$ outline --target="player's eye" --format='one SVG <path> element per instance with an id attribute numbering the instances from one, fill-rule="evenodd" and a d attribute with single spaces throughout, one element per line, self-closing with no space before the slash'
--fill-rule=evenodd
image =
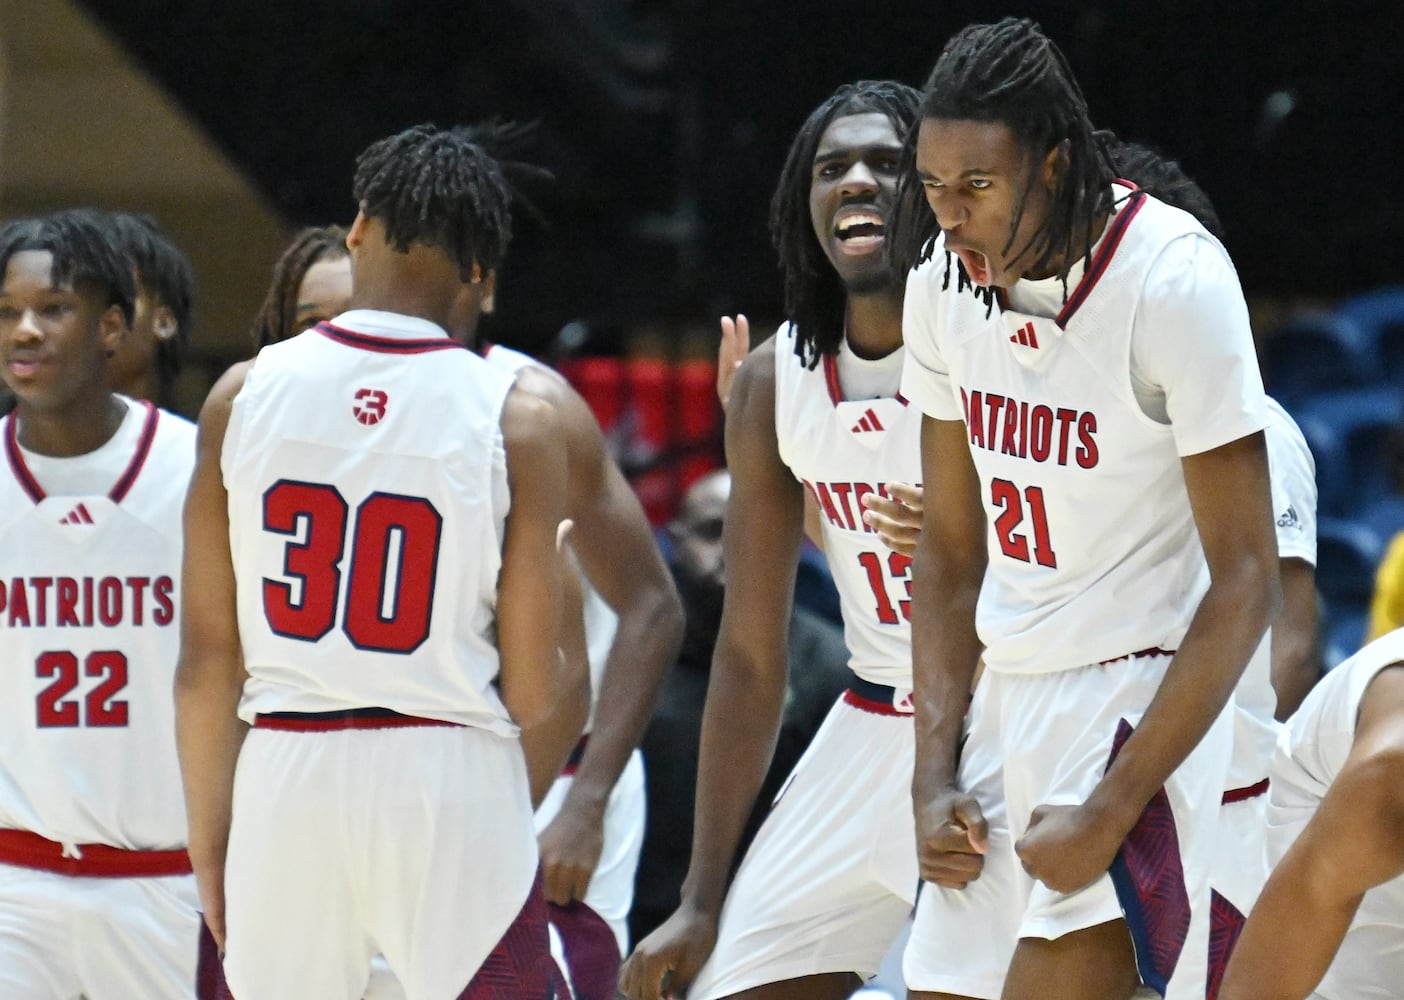
<path id="1" fill-rule="evenodd" d="M 983 178 L 975 178 L 970 181 L 971 188 L 975 190 L 987 190 L 991 185 L 991 181 Z"/>

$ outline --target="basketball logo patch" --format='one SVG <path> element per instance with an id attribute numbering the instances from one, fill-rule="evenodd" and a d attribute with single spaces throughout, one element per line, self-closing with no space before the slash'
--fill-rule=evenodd
<path id="1" fill-rule="evenodd" d="M 389 396 L 381 390 L 368 388 L 362 388 L 357 390 L 354 396 L 353 414 L 358 422 L 367 426 L 377 424 L 385 415 Z"/>

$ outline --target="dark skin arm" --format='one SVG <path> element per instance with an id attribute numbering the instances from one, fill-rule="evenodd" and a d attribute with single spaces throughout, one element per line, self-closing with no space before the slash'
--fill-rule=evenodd
<path id="1" fill-rule="evenodd" d="M 1265 442 L 1259 433 L 1181 460 L 1189 498 L 1212 580 L 1156 693 L 1137 728 L 1087 801 L 1078 806 L 1039 806 L 1033 813 L 1028 831 L 1015 847 L 1027 871 L 1054 890 L 1070 894 L 1107 871 L 1120 845 L 1152 797 L 1201 740 L 1225 706 L 1249 658 L 1281 604 Z"/>
<path id="2" fill-rule="evenodd" d="M 1318 602 L 1313 565 L 1300 558 L 1283 558 L 1279 562 L 1283 607 L 1272 626 L 1271 641 L 1271 681 L 1277 696 L 1276 718 L 1283 722 L 1294 713 L 1321 675 L 1321 654 L 1318 636 Z"/>
<path id="3" fill-rule="evenodd" d="M 1396 663 L 1375 677 L 1362 700 L 1352 751 L 1317 811 L 1271 875 L 1240 936 L 1219 992 L 1220 1000 L 1302 1000 L 1314 990 L 1330 966 L 1366 891 L 1404 873 L 1404 665 Z"/>
<path id="4" fill-rule="evenodd" d="M 519 372 L 517 386 L 554 405 L 560 415 L 568 460 L 566 515 L 575 523 L 570 540 L 585 578 L 619 617 L 616 635 L 605 664 L 591 738 L 558 815 L 539 835 L 546 899 L 562 905 L 583 897 L 603 849 L 603 819 L 609 796 L 653 714 L 661 685 L 680 648 L 684 620 L 680 600 L 638 499 L 607 451 L 602 433 L 586 403 L 557 373 L 534 365 Z"/>
<path id="5" fill-rule="evenodd" d="M 180 626 L 181 645 L 175 680 L 177 746 L 189 826 L 189 853 L 196 876 L 204 918 L 221 952 L 225 941 L 224 871 L 231 819 L 235 766 L 248 727 L 236 715 L 245 675 L 237 624 L 235 579 L 229 538 L 228 499 L 219 463 L 231 407 L 253 363 L 244 363 L 229 370 L 214 386 L 200 413 L 196 463 L 184 510 L 184 544 Z"/>
<path id="6" fill-rule="evenodd" d="M 922 419 L 921 439 L 924 504 L 921 530 L 914 540 L 912 628 L 916 760 L 913 789 L 919 869 L 923 879 L 951 888 L 961 888 L 979 876 L 988 844 L 987 824 L 977 801 L 957 788 L 958 747 L 981 648 L 975 629 L 975 608 L 987 564 L 986 517 L 981 500 L 979 480 L 969 450 L 963 422 Z"/>
<path id="7" fill-rule="evenodd" d="M 775 351 L 771 340 L 747 357 L 738 374 L 729 405 L 725 445 L 733 482 L 723 533 L 724 563 L 746 569 L 729 575 L 702 725 L 692 858 L 677 912 L 637 947 L 621 972 L 620 990 L 632 1000 L 654 1000 L 686 987 L 712 950 L 731 864 L 739 838 L 773 754 L 780 723 L 788 670 L 788 627 L 804 516 L 802 487 L 780 459 L 775 430 Z"/>

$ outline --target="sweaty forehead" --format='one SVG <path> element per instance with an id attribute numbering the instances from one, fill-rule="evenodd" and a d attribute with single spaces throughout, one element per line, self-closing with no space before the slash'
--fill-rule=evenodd
<path id="1" fill-rule="evenodd" d="M 963 119 L 947 119 L 927 118 L 919 126 L 917 146 L 917 167 L 922 171 L 950 182 L 969 172 L 991 175 L 1015 173 L 1024 161 L 1023 150 L 1011 129 L 1003 123 Z"/>
<path id="2" fill-rule="evenodd" d="M 890 119 L 882 112 L 865 112 L 837 117 L 828 125 L 821 137 L 816 150 L 815 158 L 816 162 L 825 158 L 871 148 L 881 148 L 900 149 L 901 141 Z"/>

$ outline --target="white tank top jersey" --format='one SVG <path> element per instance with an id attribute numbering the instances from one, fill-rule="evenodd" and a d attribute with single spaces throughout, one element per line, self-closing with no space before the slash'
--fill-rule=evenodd
<path id="1" fill-rule="evenodd" d="M 1272 764 L 1267 814 L 1268 863 L 1276 866 L 1313 816 L 1331 785 L 1342 770 L 1353 745 L 1360 705 L 1368 687 L 1381 670 L 1404 659 L 1404 629 L 1386 634 L 1326 674 L 1284 726 Z M 1335 1000 L 1397 996 L 1404 979 L 1404 875 L 1367 891 L 1333 963 L 1314 995 Z"/>
<path id="2" fill-rule="evenodd" d="M 861 497 L 869 493 L 885 494 L 888 481 L 920 484 L 920 412 L 899 393 L 883 398 L 845 399 L 835 356 L 826 355 L 811 369 L 794 354 L 795 334 L 788 323 L 775 334 L 775 416 L 779 456 L 816 501 L 820 514 L 825 554 L 839 596 L 850 667 L 862 679 L 908 691 L 911 687 L 911 558 L 888 549 L 862 519 Z"/>
<path id="3" fill-rule="evenodd" d="M 379 708 L 511 734 L 517 732 L 494 687 L 500 664 L 494 636 L 496 592 L 508 499 L 501 413 L 513 381 L 424 319 L 357 309 L 260 353 L 233 405 L 221 459 L 228 495 L 240 635 L 248 676 L 239 712 L 247 722 L 259 714 Z"/>
<path id="4" fill-rule="evenodd" d="M 953 258 L 946 290 L 947 257 L 941 250 L 908 278 L 903 334 L 908 350 L 902 391 L 936 420 L 964 420 L 987 514 L 989 567 L 977 606 L 977 627 L 990 669 L 1020 673 L 1056 671 L 1111 660 L 1145 649 L 1176 649 L 1209 582 L 1179 459 L 1212 449 L 1264 429 L 1267 411 L 1246 310 L 1236 274 L 1223 248 L 1188 214 L 1117 185 L 1117 209 L 1057 317 L 1014 312 L 958 289 Z M 1163 395 L 1165 422 L 1150 417 L 1138 394 Z"/>
<path id="5" fill-rule="evenodd" d="M 194 425 L 148 404 L 124 400 L 129 410 L 114 438 L 94 452 L 66 460 L 30 455 L 19 446 L 14 414 L 0 422 L 7 462 L 0 480 L 0 646 L 7 668 L 0 679 L 0 827 L 21 829 L 64 844 L 97 843 L 130 850 L 173 850 L 186 844 L 185 814 L 175 750 L 172 687 L 179 646 L 177 612 L 181 567 L 181 513 L 195 458 Z M 70 487 L 81 480 L 88 488 L 75 492 Z"/>
<path id="6" fill-rule="evenodd" d="M 590 674 L 591 696 L 589 716 L 583 732 L 592 731 L 600 689 L 607 660 L 617 629 L 618 617 L 588 581 L 584 581 L 584 616 Z M 481 350 L 483 358 L 491 365 L 515 377 L 523 367 L 534 366 L 557 375 L 553 370 L 525 353 L 491 343 L 484 343 Z"/>
<path id="7" fill-rule="evenodd" d="M 1299 558 L 1314 566 L 1316 561 L 1316 517 L 1317 495 L 1314 460 L 1302 433 L 1292 418 L 1272 397 L 1268 398 L 1266 437 L 1279 559 Z M 1227 790 L 1246 789 L 1263 781 L 1277 741 L 1280 724 L 1274 720 L 1277 698 L 1271 682 L 1271 628 L 1246 666 L 1235 692 L 1235 740 Z"/>

